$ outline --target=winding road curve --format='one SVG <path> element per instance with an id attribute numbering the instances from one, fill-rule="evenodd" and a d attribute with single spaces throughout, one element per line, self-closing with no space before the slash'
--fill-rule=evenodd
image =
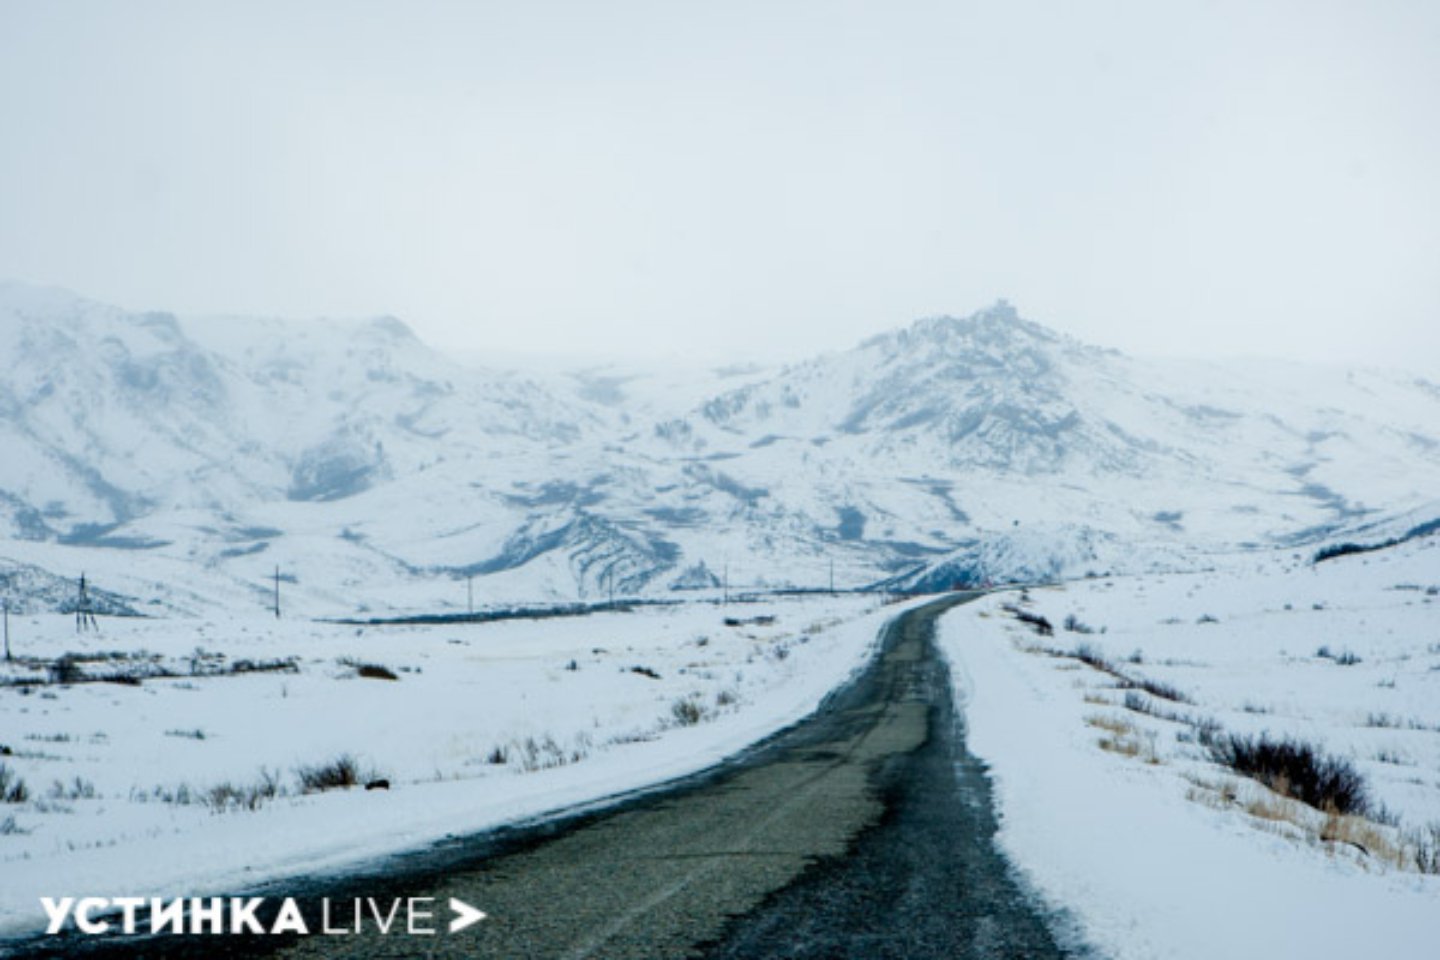
<path id="1" fill-rule="evenodd" d="M 1066 956 L 1045 917 L 1016 883 L 992 841 L 996 826 L 988 780 L 980 763 L 966 752 L 947 668 L 933 641 L 935 618 L 975 594 L 955 594 L 901 614 L 886 625 L 878 655 L 856 679 L 836 691 L 815 714 L 714 769 L 603 809 L 461 841 L 385 864 L 369 876 L 287 883 L 267 892 L 278 895 L 458 898 L 483 908 L 490 918 L 462 932 L 428 938 L 371 935 L 42 942 L 29 956 L 373 958 L 543 958 L 633 960 L 686 957 L 1045 958 Z"/>

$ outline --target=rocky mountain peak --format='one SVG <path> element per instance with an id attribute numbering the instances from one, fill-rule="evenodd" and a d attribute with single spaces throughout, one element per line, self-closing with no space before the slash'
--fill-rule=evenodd
<path id="1" fill-rule="evenodd" d="M 870 343 L 885 346 L 893 354 L 919 351 L 930 353 L 937 351 L 949 357 L 984 356 L 997 360 L 1029 350 L 1061 348 L 1082 349 L 1081 345 L 1037 323 L 1023 318 L 1007 300 L 999 299 L 992 305 L 965 317 L 943 315 L 917 320 L 908 327 L 874 339 Z"/>

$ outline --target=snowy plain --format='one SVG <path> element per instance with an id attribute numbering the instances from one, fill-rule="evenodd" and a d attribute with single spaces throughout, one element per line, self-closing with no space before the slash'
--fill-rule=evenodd
<path id="1" fill-rule="evenodd" d="M 71 651 L 91 674 L 159 669 L 179 674 L 128 684 L 103 682 L 0 687 L 3 764 L 28 784 L 30 798 L 0 813 L 0 935 L 24 934 L 44 925 L 38 897 L 112 891 L 138 896 L 186 896 L 246 887 L 277 877 L 347 867 L 446 838 L 534 817 L 695 772 L 802 717 L 868 659 L 884 621 L 906 607 L 844 595 L 779 598 L 743 603 L 697 602 L 559 618 L 429 626 L 359 626 L 256 618 L 193 620 L 105 619 L 98 634 L 76 635 L 73 616 L 16 617 L 17 663 L 3 667 L 7 680 L 36 676 L 36 665 Z M 302 792 L 297 771 L 344 755 L 353 754 L 363 774 L 388 778 L 391 789 Z M 244 798 L 268 770 L 279 791 L 250 810 Z M 294 671 L 229 672 L 241 660 L 261 666 L 294 659 Z M 361 676 L 366 666 L 387 668 L 395 680 Z"/>
<path id="2" fill-rule="evenodd" d="M 997 593 L 945 615 L 939 632 L 967 722 L 968 748 L 990 765 L 1001 822 L 999 841 L 1026 881 L 1071 922 L 1083 940 L 1115 960 L 1170 958 L 1428 958 L 1440 955 L 1440 876 L 1416 871 L 1415 848 L 1440 836 L 1440 780 L 1440 543 L 1430 537 L 1386 550 L 1310 564 L 1308 555 L 1256 556 L 1239 568 L 1191 574 L 1089 579 L 1051 587 Z M 1365 777 L 1375 817 L 1388 823 L 1336 821 L 1214 764 L 1195 737 L 1194 721 L 1218 723 L 1225 732 L 1299 738 L 1349 762 Z M 1117 677 L 1064 654 L 1082 647 L 1132 680 L 1160 684 L 1185 698 L 1177 703 L 1123 686 Z M 1013 615 L 1016 609 L 1052 623 L 1054 636 L 1043 636 Z"/>

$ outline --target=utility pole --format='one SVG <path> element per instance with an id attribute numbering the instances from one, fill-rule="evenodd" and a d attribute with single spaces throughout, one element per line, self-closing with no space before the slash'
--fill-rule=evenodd
<path id="1" fill-rule="evenodd" d="M 274 586 L 273 605 L 274 615 L 277 620 L 281 617 L 280 594 L 280 570 L 277 563 L 274 572 Z"/>
<path id="2" fill-rule="evenodd" d="M 83 571 L 78 584 L 78 591 L 76 607 L 76 625 L 77 633 L 81 633 L 91 627 L 98 632 L 98 623 L 90 611 L 87 580 Z"/>
<path id="3" fill-rule="evenodd" d="M 467 574 L 467 611 L 468 615 L 473 617 L 474 613 L 473 596 L 473 574 Z"/>
<path id="4" fill-rule="evenodd" d="M 834 575 L 834 562 L 832 557 L 829 561 L 829 593 L 833 596 L 835 592 Z"/>
<path id="5" fill-rule="evenodd" d="M 3 602 L 4 638 L 5 660 L 8 662 L 12 660 L 10 642 L 9 619 L 9 602 L 7 597 Z"/>
<path id="6" fill-rule="evenodd" d="M 615 592 L 614 585 L 614 570 L 612 565 L 607 571 L 608 588 L 609 596 L 609 607 L 613 609 Z"/>
<path id="7" fill-rule="evenodd" d="M 728 606 L 729 598 L 728 563 L 726 559 L 723 566 L 723 604 Z"/>

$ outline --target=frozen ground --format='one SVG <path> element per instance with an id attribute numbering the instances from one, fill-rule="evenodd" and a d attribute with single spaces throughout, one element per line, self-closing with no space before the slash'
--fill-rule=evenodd
<path id="1" fill-rule="evenodd" d="M 1288 553 L 1225 572 L 1089 580 L 1020 594 L 1008 591 L 952 612 L 942 621 L 941 636 L 967 716 L 970 749 L 991 765 L 1002 816 L 1001 843 L 1040 894 L 1075 917 L 1084 938 L 1114 958 L 1435 957 L 1440 951 L 1440 877 L 1417 871 L 1416 855 L 1438 856 L 1440 809 L 1440 538 L 1430 537 L 1388 550 L 1311 565 Z M 1373 812 L 1370 819 L 1328 817 L 1217 766 L 1199 741 L 1206 720 L 1232 733 L 1297 737 L 1349 762 L 1366 778 Z M 1055 635 L 1046 637 L 1014 617 L 1015 608 L 1050 621 Z M 1184 698 L 1180 702 L 1121 687 L 1120 676 Z M 1083 645 L 1114 674 L 1062 655 Z"/>
<path id="2" fill-rule="evenodd" d="M 41 665 L 73 652 L 78 670 L 87 675 L 170 673 L 136 683 L 90 682 L 0 686 L 0 759 L 29 789 L 24 802 L 0 804 L 0 933 L 19 933 L 42 925 L 40 895 L 187 895 L 244 885 L 293 871 L 332 867 L 550 811 L 694 771 L 804 715 L 864 661 L 892 607 L 880 610 L 874 598 L 811 597 L 722 606 L 704 603 L 557 619 L 432 627 L 356 627 L 281 620 L 105 620 L 99 634 L 76 635 L 73 617 L 41 616 L 11 619 L 18 661 L 2 668 L 7 681 L 52 677 Z M 299 769 L 327 764 L 344 754 L 354 755 L 363 777 L 384 776 L 391 789 L 302 792 Z M 372 678 L 379 666 L 397 679 Z"/>

